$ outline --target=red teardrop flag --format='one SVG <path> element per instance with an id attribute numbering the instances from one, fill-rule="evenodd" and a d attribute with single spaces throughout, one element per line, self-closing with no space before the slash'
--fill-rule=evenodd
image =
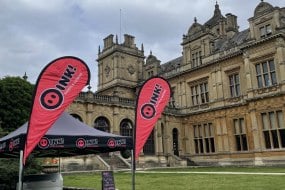
<path id="1" fill-rule="evenodd" d="M 90 78 L 90 72 L 88 67 L 81 59 L 74 57 L 68 56 L 66 57 L 62 57 L 55 60 L 48 64 L 42 71 L 38 78 L 35 88 L 33 99 L 33 103 L 30 115 L 27 132 L 26 141 L 24 149 L 24 153 L 23 162 L 24 166 L 27 158 L 41 139 L 62 113 L 72 102 L 86 85 L 89 84 Z"/>
<path id="2" fill-rule="evenodd" d="M 168 102 L 170 97 L 170 87 L 167 81 L 160 77 L 153 77 L 146 81 L 141 88 L 138 97 L 137 101 L 136 114 L 136 128 L 134 136 L 135 150 L 134 149 L 135 159 L 137 159 L 144 145 L 152 130 Z"/>

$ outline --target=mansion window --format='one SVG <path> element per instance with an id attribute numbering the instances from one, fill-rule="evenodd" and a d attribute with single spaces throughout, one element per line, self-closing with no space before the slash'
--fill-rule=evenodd
<path id="1" fill-rule="evenodd" d="M 231 97 L 236 97 L 240 96 L 240 83 L 239 74 L 236 73 L 236 74 L 229 75 L 229 79 L 230 89 Z"/>
<path id="2" fill-rule="evenodd" d="M 214 133 L 214 129 L 213 128 L 212 123 L 207 123 L 203 124 L 195 125 L 193 126 L 194 132 L 194 137 L 195 153 L 197 154 L 210 153 L 214 153 L 215 151 Z"/>
<path id="3" fill-rule="evenodd" d="M 153 74 L 154 76 L 153 71 L 150 71 L 149 70 L 148 75 L 149 78 L 153 76 Z"/>
<path id="4" fill-rule="evenodd" d="M 194 105 L 198 105 L 206 103 L 210 102 L 209 101 L 209 96 L 208 87 L 208 83 L 206 82 L 205 82 L 192 86 L 191 87 L 191 95 L 192 103 L 193 107 Z"/>
<path id="5" fill-rule="evenodd" d="M 153 129 L 147 140 L 143 148 L 143 153 L 146 155 L 154 155 L 155 153 L 155 148 L 154 135 L 154 131 Z"/>
<path id="6" fill-rule="evenodd" d="M 126 119 L 125 119 L 121 122 L 120 127 L 120 134 L 123 136 L 131 136 L 133 135 L 132 124 L 130 120 Z"/>
<path id="7" fill-rule="evenodd" d="M 202 64 L 202 52 L 201 51 L 197 51 L 193 53 L 192 54 L 192 68 L 196 67 Z"/>
<path id="8" fill-rule="evenodd" d="M 79 115 L 75 114 L 69 114 L 72 116 L 76 119 L 82 122 L 84 121 L 82 119 Z"/>
<path id="9" fill-rule="evenodd" d="M 257 64 L 256 65 L 256 75 L 257 79 L 258 87 L 259 88 L 271 86 L 277 84 L 276 74 L 275 69 L 274 61 L 272 60 L 270 60 L 265 62 Z"/>
<path id="10" fill-rule="evenodd" d="M 280 109 L 279 111 L 275 111 L 263 113 L 261 113 L 262 123 L 264 139 L 265 148 L 268 149 L 272 149 L 285 148 L 285 127 L 283 113 Z"/>
<path id="11" fill-rule="evenodd" d="M 94 128 L 98 129 L 98 130 L 106 132 L 110 132 L 110 127 L 108 119 L 102 116 L 102 117 L 97 118 L 94 123 Z"/>
<path id="12" fill-rule="evenodd" d="M 260 37 L 263 38 L 270 36 L 272 33 L 271 25 L 267 24 L 269 25 L 267 25 L 260 27 Z"/>
<path id="13" fill-rule="evenodd" d="M 233 120 L 234 124 L 234 133 L 236 144 L 236 150 L 239 151 L 247 151 L 248 149 L 247 139 L 246 134 L 246 128 L 245 123 L 243 118 L 238 118 L 240 119 L 235 119 Z"/>

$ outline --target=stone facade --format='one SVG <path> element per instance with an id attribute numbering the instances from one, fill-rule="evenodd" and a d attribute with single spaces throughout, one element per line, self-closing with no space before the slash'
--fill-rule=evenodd
<path id="1" fill-rule="evenodd" d="M 214 14 L 205 24 L 199 24 L 196 18 L 185 35 L 183 35 L 181 44 L 183 51 L 182 56 L 163 64 L 151 53 L 145 58 L 143 44 L 140 49 L 136 46 L 134 36 L 126 35 L 123 43 L 119 44 L 118 39 L 111 35 L 104 39 L 104 47 L 98 51 L 98 90 L 94 93 L 90 91 L 81 93 L 68 110 L 72 114 L 91 126 L 114 133 L 126 135 L 131 134 L 135 119 L 135 103 L 138 90 L 143 81 L 153 76 L 162 76 L 168 80 L 172 89 L 172 98 L 162 116 L 157 123 L 140 157 L 140 162 L 151 160 L 159 163 L 170 164 L 171 160 L 187 160 L 202 165 L 229 165 L 233 164 L 250 165 L 260 165 L 285 164 L 285 41 L 285 8 L 275 7 L 266 2 L 261 1 L 254 10 L 253 17 L 249 18 L 249 29 L 238 31 L 237 16 L 230 13 L 223 16 L 217 3 L 215 7 Z"/>

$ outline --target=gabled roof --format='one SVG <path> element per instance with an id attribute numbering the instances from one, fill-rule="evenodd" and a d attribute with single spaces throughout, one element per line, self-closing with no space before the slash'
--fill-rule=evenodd
<path id="1" fill-rule="evenodd" d="M 270 4 L 266 2 L 265 2 L 262 0 L 257 6 L 254 11 L 254 17 L 261 15 L 262 15 L 267 12 L 273 11 L 274 9 L 274 7 Z"/>

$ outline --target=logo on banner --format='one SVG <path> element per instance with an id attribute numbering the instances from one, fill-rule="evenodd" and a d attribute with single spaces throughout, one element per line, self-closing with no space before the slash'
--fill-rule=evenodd
<path id="1" fill-rule="evenodd" d="M 86 140 L 82 138 L 78 138 L 80 139 L 77 139 L 76 143 L 76 147 L 80 148 L 81 149 L 85 148 L 86 146 Z"/>
<path id="2" fill-rule="evenodd" d="M 42 106 L 46 109 L 48 110 L 52 110 L 58 108 L 63 102 L 63 96 L 61 92 L 57 89 L 48 89 L 42 93 L 40 97 L 40 101 Z"/>
<path id="3" fill-rule="evenodd" d="M 122 139 L 116 140 L 114 138 L 110 138 L 107 143 L 107 146 L 110 148 L 121 147 L 125 147 L 126 145 L 126 139 Z"/>
<path id="4" fill-rule="evenodd" d="M 76 145 L 77 147 L 81 149 L 88 147 L 97 147 L 98 145 L 98 139 L 89 139 L 79 138 L 78 140 L 77 138 Z"/>
<path id="5" fill-rule="evenodd" d="M 162 87 L 160 85 L 156 84 L 152 93 L 152 95 L 149 101 L 149 103 L 147 103 L 143 105 L 142 104 L 141 110 L 142 111 L 140 111 L 143 118 L 147 119 L 151 119 L 155 116 L 156 112 L 155 104 L 156 105 L 158 101 L 158 99 L 160 96 L 162 89 Z"/>
<path id="6" fill-rule="evenodd" d="M 39 147 L 43 149 L 45 149 L 49 147 L 49 142 L 48 138 L 44 138 L 46 137 L 42 138 L 41 139 L 38 144 Z"/>
<path id="7" fill-rule="evenodd" d="M 14 140 L 12 139 L 10 140 L 9 145 L 9 151 L 14 151 L 12 150 L 20 144 L 20 138 L 18 138 Z"/>
<path id="8" fill-rule="evenodd" d="M 115 139 L 112 138 L 108 140 L 107 145 L 109 148 L 115 148 L 116 147 L 116 143 Z"/>
<path id="9" fill-rule="evenodd" d="M 52 110 L 56 109 L 62 105 L 64 97 L 62 91 L 66 90 L 66 88 L 71 80 L 77 69 L 71 65 L 68 65 L 64 73 L 61 77 L 61 78 L 55 86 L 55 88 L 48 89 L 43 92 L 40 97 L 40 101 L 42 106 L 46 109 L 48 110 Z"/>
<path id="10" fill-rule="evenodd" d="M 64 138 L 61 138 L 49 139 L 45 137 L 44 137 L 39 141 L 38 146 L 42 149 L 46 149 L 50 147 L 56 148 L 57 147 L 64 147 Z"/>

